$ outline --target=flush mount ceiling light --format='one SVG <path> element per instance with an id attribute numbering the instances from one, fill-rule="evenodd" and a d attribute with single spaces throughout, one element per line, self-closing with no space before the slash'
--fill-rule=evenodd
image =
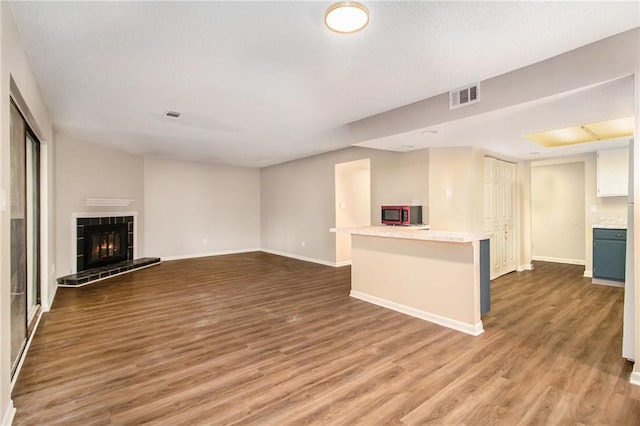
<path id="1" fill-rule="evenodd" d="M 352 1 L 341 1 L 330 6 L 326 11 L 324 17 L 325 25 L 333 31 L 340 33 L 351 33 L 356 32 L 366 27 L 369 21 L 369 12 L 366 6 L 360 3 Z"/>
<path id="2" fill-rule="evenodd" d="M 526 138 L 540 145 L 550 148 L 598 141 L 625 137 L 633 135 L 633 117 L 623 118 L 588 124 L 525 135 Z"/>

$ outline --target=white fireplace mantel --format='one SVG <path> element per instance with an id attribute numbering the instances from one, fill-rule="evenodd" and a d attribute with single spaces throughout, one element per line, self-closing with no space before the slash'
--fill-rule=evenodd
<path id="1" fill-rule="evenodd" d="M 85 198 L 85 205 L 92 207 L 128 207 L 131 203 L 135 201 L 134 199 L 112 198 Z"/>

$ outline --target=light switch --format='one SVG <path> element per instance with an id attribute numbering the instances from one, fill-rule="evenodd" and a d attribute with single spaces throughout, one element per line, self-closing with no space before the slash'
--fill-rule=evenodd
<path id="1" fill-rule="evenodd" d="M 346 203 L 343 201 L 340 202 L 340 207 L 341 209 L 345 209 L 346 207 Z"/>
<path id="2" fill-rule="evenodd" d="M 590 208 L 591 213 L 597 213 L 598 210 L 597 205 L 591 205 Z"/>
<path id="3" fill-rule="evenodd" d="M 5 189 L 1 189 L 0 192 L 0 204 L 1 212 L 5 212 L 7 207 L 7 202 Z"/>

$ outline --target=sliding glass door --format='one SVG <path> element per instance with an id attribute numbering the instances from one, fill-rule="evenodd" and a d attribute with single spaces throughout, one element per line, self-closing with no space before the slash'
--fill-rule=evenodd
<path id="1" fill-rule="evenodd" d="M 11 136 L 10 155 L 11 159 L 10 214 L 10 263 L 11 268 L 10 291 L 11 315 L 11 372 L 13 377 L 21 355 L 38 314 L 40 302 L 40 201 L 40 166 L 39 143 L 28 127 L 26 122 L 15 105 L 11 101 L 11 117 L 10 128 Z"/>

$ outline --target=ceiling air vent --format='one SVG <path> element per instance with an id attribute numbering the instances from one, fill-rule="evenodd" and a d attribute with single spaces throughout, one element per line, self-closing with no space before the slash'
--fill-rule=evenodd
<path id="1" fill-rule="evenodd" d="M 480 102 L 480 83 L 474 83 L 474 84 L 453 90 L 449 92 L 449 103 L 450 109 L 455 109 L 464 106 Z"/>
<path id="2" fill-rule="evenodd" d="M 168 117 L 173 118 L 179 118 L 182 114 L 181 112 L 169 110 L 170 111 L 167 111 L 165 115 Z"/>

